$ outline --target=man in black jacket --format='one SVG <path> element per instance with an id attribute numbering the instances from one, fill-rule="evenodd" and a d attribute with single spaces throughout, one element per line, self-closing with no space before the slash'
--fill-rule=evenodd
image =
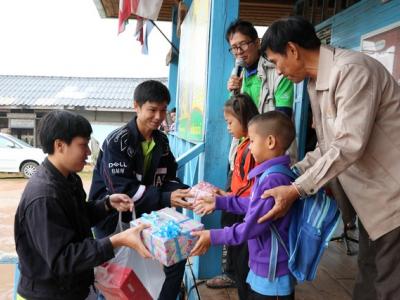
<path id="1" fill-rule="evenodd" d="M 166 116 L 167 106 L 170 101 L 170 95 L 168 90 L 161 82 L 150 80 L 141 83 L 136 88 L 134 94 L 134 107 L 136 111 L 136 116 L 124 126 L 113 131 L 104 142 L 95 167 L 89 199 L 98 199 L 107 194 L 116 192 L 127 194 L 133 199 L 137 216 L 166 207 L 182 207 L 188 208 L 192 206 L 183 199 L 191 196 L 187 187 L 176 178 L 177 165 L 174 157 L 170 149 L 167 136 L 158 129 Z M 174 300 L 178 295 L 186 261 L 185 260 L 172 266 L 164 268 L 166 278 L 159 299 L 164 300 Z M 111 214 L 95 227 L 95 236 L 101 238 L 109 235 L 114 231 L 117 223 L 117 214 Z M 124 214 L 123 219 L 128 222 L 131 218 L 131 214 Z"/>
<path id="2" fill-rule="evenodd" d="M 28 299 L 86 299 L 94 280 L 93 268 L 114 257 L 113 249 L 120 246 L 128 246 L 135 249 L 144 257 L 151 256 L 140 240 L 140 232 L 144 227 L 130 229 L 110 237 L 94 240 L 90 228 L 113 211 L 132 210 L 133 204 L 129 196 L 122 194 L 108 194 L 102 199 L 96 202 L 86 202 L 86 195 L 80 178 L 76 173 L 83 169 L 87 156 L 91 154 L 88 144 L 92 130 L 88 121 L 81 116 L 65 111 L 55 111 L 48 114 L 40 121 L 40 139 L 44 152 L 49 155 L 28 183 L 24 191 L 15 216 L 15 242 L 18 255 L 21 276 L 17 293 Z"/>

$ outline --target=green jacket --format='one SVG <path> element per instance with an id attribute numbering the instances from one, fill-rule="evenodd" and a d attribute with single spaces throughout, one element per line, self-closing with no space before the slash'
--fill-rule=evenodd
<path id="1" fill-rule="evenodd" d="M 249 94 L 257 106 L 260 113 L 275 110 L 275 107 L 284 107 L 293 108 L 294 92 L 294 86 L 292 82 L 281 75 L 278 75 L 273 64 L 269 62 L 261 56 L 260 57 L 258 65 L 257 74 L 247 78 L 243 78 L 243 82 L 241 91 Z"/>

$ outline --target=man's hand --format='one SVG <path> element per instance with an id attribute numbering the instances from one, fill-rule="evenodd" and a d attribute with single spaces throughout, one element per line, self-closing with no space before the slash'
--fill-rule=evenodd
<path id="1" fill-rule="evenodd" d="M 198 236 L 199 238 L 197 242 L 192 250 L 190 254 L 190 256 L 196 256 L 205 254 L 210 247 L 211 245 L 210 231 L 208 230 L 204 230 L 202 231 L 197 231 L 191 232 L 192 237 L 193 236 Z"/>
<path id="2" fill-rule="evenodd" d="M 188 209 L 192 209 L 192 204 L 186 201 L 185 202 L 185 198 L 193 198 L 194 196 L 190 193 L 190 189 L 179 189 L 171 193 L 171 199 L 170 199 L 172 208 L 173 207 L 182 207 Z"/>
<path id="3" fill-rule="evenodd" d="M 137 251 L 142 257 L 147 258 L 152 258 L 151 254 L 142 242 L 140 235 L 141 231 L 146 228 L 151 226 L 148 224 L 140 224 L 140 225 L 130 228 L 124 231 L 114 235 L 110 238 L 113 248 L 116 248 L 122 246 L 126 246 L 131 248 Z"/>
<path id="4" fill-rule="evenodd" d="M 257 223 L 261 223 L 271 219 L 274 220 L 278 218 L 283 217 L 287 213 L 294 202 L 299 196 L 297 191 L 293 185 L 287 186 L 281 186 L 277 187 L 267 190 L 262 194 L 261 198 L 265 198 L 272 197 L 275 199 L 275 204 L 270 211 L 259 219 Z"/>
<path id="5" fill-rule="evenodd" d="M 238 90 L 240 91 L 242 84 L 242 77 L 239 77 L 235 75 L 234 75 L 230 77 L 227 83 L 227 87 L 228 91 Z"/>
<path id="6" fill-rule="evenodd" d="M 216 197 L 214 196 L 210 196 L 208 197 L 203 197 L 196 200 L 193 205 L 193 209 L 195 213 L 202 216 L 208 214 L 212 213 L 215 209 L 216 201 Z"/>
<path id="7" fill-rule="evenodd" d="M 111 194 L 109 200 L 110 198 L 110 203 L 113 208 L 120 212 L 127 211 L 132 211 L 134 206 L 132 199 L 127 195 L 125 194 Z"/>

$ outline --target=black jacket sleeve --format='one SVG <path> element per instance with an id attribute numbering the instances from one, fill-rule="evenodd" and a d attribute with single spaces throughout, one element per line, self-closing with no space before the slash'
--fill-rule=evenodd
<path id="1" fill-rule="evenodd" d="M 135 209 L 137 214 L 139 215 L 144 212 L 150 212 L 170 205 L 170 192 L 163 193 L 160 188 L 156 187 L 153 185 L 145 185 L 140 182 L 143 175 L 135 172 L 138 168 L 137 164 L 142 163 L 143 157 L 139 152 L 128 154 L 128 148 L 123 145 L 120 140 L 112 140 L 108 142 L 104 141 L 102 159 L 100 166 L 102 168 L 98 171 L 101 175 L 109 193 L 109 194 L 118 193 L 124 193 L 132 197 L 135 203 Z"/>
<path id="2" fill-rule="evenodd" d="M 81 241 L 77 240 L 77 234 L 67 217 L 65 216 L 65 212 L 59 205 L 57 199 L 47 198 L 43 198 L 35 201 L 27 207 L 24 220 L 24 226 L 31 242 L 55 276 L 61 277 L 72 274 L 86 271 L 112 258 L 114 255 L 113 249 L 109 238 L 95 240 L 91 238 L 86 238 Z"/>
<path id="3" fill-rule="evenodd" d="M 114 210 L 107 211 L 105 207 L 105 198 L 100 199 L 102 200 L 96 201 L 89 201 L 85 203 L 87 212 L 87 215 L 90 221 L 90 225 L 93 227 L 94 226 L 100 221 L 107 217 L 109 214 L 114 212 Z"/>

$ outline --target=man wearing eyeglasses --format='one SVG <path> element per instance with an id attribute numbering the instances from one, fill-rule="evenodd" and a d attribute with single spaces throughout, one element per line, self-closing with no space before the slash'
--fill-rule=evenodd
<path id="1" fill-rule="evenodd" d="M 249 22 L 240 19 L 233 22 L 226 31 L 226 39 L 231 46 L 229 50 L 234 57 L 243 61 L 244 68 L 240 75 L 235 74 L 229 78 L 227 85 L 228 90 L 233 93 L 238 92 L 247 93 L 252 99 L 261 113 L 273 110 L 279 110 L 291 117 L 294 94 L 293 91 L 293 83 L 282 76 L 278 75 L 273 64 L 269 63 L 266 59 L 261 56 L 260 47 L 260 43 L 257 32 L 253 25 Z M 240 300 L 248 299 L 249 292 L 249 288 L 246 282 L 247 275 L 249 270 L 248 265 L 248 253 L 247 242 L 237 246 L 227 246 L 226 263 L 224 270 L 225 274 L 212 278 L 206 282 L 207 286 L 213 288 L 222 288 L 237 285 Z M 221 221 L 221 227 L 230 226 L 236 223 L 241 223 L 244 216 L 236 215 L 223 211 Z M 229 158 L 231 169 L 233 169 L 233 161 L 235 156 L 238 143 L 237 139 L 232 140 Z"/>
<path id="2" fill-rule="evenodd" d="M 260 113 L 275 110 L 281 111 L 291 117 L 294 96 L 293 89 L 293 83 L 286 78 L 277 74 L 274 65 L 269 62 L 261 55 L 260 48 L 260 43 L 257 32 L 253 25 L 249 22 L 245 21 L 239 19 L 231 24 L 227 30 L 226 35 L 226 39 L 230 45 L 229 52 L 237 59 L 243 60 L 244 64 L 244 68 L 240 76 L 232 75 L 229 79 L 227 85 L 228 90 L 232 92 L 236 90 L 249 94 L 257 106 Z"/>

